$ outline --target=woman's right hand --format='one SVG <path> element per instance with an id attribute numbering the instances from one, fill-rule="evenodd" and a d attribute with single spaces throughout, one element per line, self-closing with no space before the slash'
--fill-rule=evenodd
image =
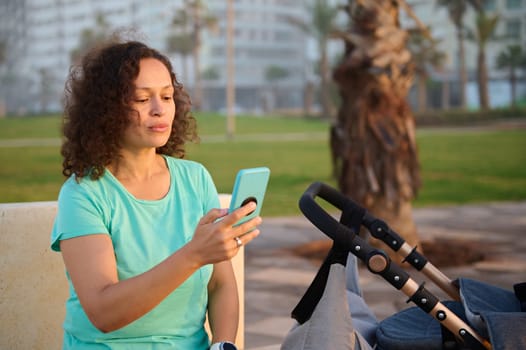
<path id="1" fill-rule="evenodd" d="M 257 216 L 237 226 L 234 226 L 240 219 L 254 211 L 256 204 L 251 201 L 245 205 L 233 211 L 229 214 L 227 209 L 211 209 L 199 222 L 194 233 L 194 236 L 187 246 L 196 257 L 200 265 L 212 264 L 230 259 L 237 254 L 239 250 L 239 246 L 236 240 L 238 236 L 244 246 L 259 235 L 260 231 L 257 227 L 262 221 L 261 217 Z"/>

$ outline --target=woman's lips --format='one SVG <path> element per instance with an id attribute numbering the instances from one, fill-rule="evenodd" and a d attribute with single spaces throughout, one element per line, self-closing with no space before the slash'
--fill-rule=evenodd
<path id="1" fill-rule="evenodd" d="M 168 130 L 169 126 L 170 125 L 166 124 L 162 123 L 163 124 L 156 124 L 148 127 L 151 131 L 156 132 L 164 132 Z"/>

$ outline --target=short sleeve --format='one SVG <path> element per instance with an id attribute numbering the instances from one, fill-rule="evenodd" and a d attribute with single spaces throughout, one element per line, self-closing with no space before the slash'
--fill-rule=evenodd
<path id="1" fill-rule="evenodd" d="M 72 177 L 66 181 L 61 189 L 58 200 L 58 210 L 53 227 L 51 235 L 51 249 L 55 251 L 60 251 L 60 241 L 66 239 L 92 234 L 109 234 L 108 227 L 104 224 L 105 212 L 105 208 L 100 197 L 89 185 L 76 182 Z"/>
<path id="2" fill-rule="evenodd" d="M 202 167 L 202 176 L 204 195 L 204 203 L 205 207 L 203 208 L 205 213 L 214 208 L 220 208 L 219 196 L 216 187 L 210 174 L 206 169 L 207 168 Z"/>

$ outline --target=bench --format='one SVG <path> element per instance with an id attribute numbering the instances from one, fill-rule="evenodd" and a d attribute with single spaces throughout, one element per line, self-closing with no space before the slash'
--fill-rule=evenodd
<path id="1" fill-rule="evenodd" d="M 57 202 L 30 202 L 26 203 L 0 203 L 0 344 L 0 349 L 60 349 L 63 337 L 62 324 L 65 313 L 65 302 L 68 296 L 68 287 L 61 255 L 50 250 L 50 234 L 57 207 Z M 244 348 L 244 252 L 243 248 L 233 260 L 240 298 L 240 318 L 236 343 L 240 349 Z M 220 194 L 221 207 L 228 207 L 230 195 Z"/>

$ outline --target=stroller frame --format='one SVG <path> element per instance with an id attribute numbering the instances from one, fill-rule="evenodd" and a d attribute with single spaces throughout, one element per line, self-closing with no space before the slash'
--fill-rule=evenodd
<path id="1" fill-rule="evenodd" d="M 410 301 L 439 322 L 446 329 L 450 331 L 459 342 L 473 349 L 492 349 L 490 342 L 479 335 L 476 331 L 449 309 L 433 294 L 423 284 L 418 284 L 405 270 L 391 260 L 385 252 L 372 246 L 357 234 L 361 225 L 365 226 L 373 237 L 381 240 L 412 266 L 423 273 L 434 283 L 456 301 L 460 300 L 458 287 L 446 276 L 417 251 L 416 247 L 412 247 L 383 221 L 373 216 L 352 200 L 331 187 L 321 182 L 315 182 L 309 186 L 300 199 L 299 206 L 304 215 L 319 229 L 334 241 L 333 246 L 327 260 L 339 255 L 336 259 L 341 260 L 342 253 L 351 253 L 364 262 L 368 269 L 373 273 L 381 276 L 394 287 L 404 293 Z M 309 289 L 291 315 L 302 325 L 310 316 L 309 311 L 304 314 L 305 305 L 312 305 L 313 294 L 317 294 L 313 287 Z M 339 222 L 330 215 L 314 200 L 317 196 L 341 210 L 341 215 Z"/>

